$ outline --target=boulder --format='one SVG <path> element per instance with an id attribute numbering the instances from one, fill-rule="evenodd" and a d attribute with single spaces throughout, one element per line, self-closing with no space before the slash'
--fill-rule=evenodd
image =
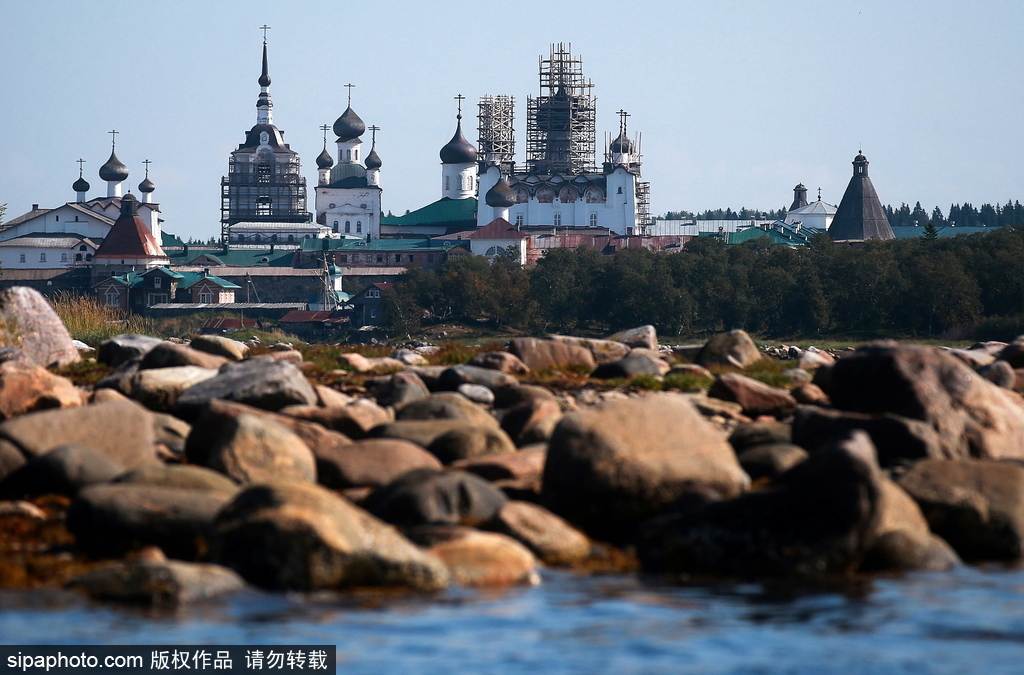
<path id="1" fill-rule="evenodd" d="M 489 428 L 460 419 L 432 419 L 430 420 L 401 420 L 379 425 L 370 430 L 365 438 L 396 438 L 409 441 L 427 449 L 437 437 L 454 429 L 467 428 Z"/>
<path id="2" fill-rule="evenodd" d="M 1024 368 L 1024 343 L 1018 339 L 1013 342 L 1006 345 L 1002 349 L 998 351 L 998 358 L 1003 361 L 1006 361 L 1013 369 Z"/>
<path id="3" fill-rule="evenodd" d="M 602 363 L 591 373 L 591 377 L 597 379 L 624 379 L 644 375 L 659 377 L 666 374 L 670 370 L 670 366 L 663 360 L 659 358 L 652 358 L 646 355 L 638 354 L 632 354 L 622 359 Z"/>
<path id="4" fill-rule="evenodd" d="M 752 480 L 765 479 L 774 479 L 808 458 L 807 451 L 796 445 L 784 442 L 752 446 L 738 452 L 738 460 L 740 465 Z"/>
<path id="5" fill-rule="evenodd" d="M 81 407 L 42 411 L 26 414 L 0 424 L 0 446 L 11 445 L 28 458 L 38 457 L 62 445 L 80 445 L 105 456 L 129 470 L 157 461 L 154 451 L 154 432 L 150 414 L 140 405 L 130 402 L 110 402 Z"/>
<path id="6" fill-rule="evenodd" d="M 762 488 L 726 501 L 713 502 L 694 512 L 650 522 L 636 550 L 645 571 L 673 574 L 710 575 L 749 578 L 797 576 L 801 577 L 850 573 L 857 569 L 871 544 L 880 516 L 881 477 L 870 440 L 864 432 L 853 432 L 850 436 L 822 450 Z"/>
<path id="7" fill-rule="evenodd" d="M 416 373 L 403 370 L 388 377 L 385 384 L 374 391 L 378 404 L 385 406 L 396 406 L 424 399 L 430 396 L 430 391 Z"/>
<path id="8" fill-rule="evenodd" d="M 189 345 L 192 349 L 222 357 L 232 361 L 240 361 L 244 359 L 250 348 L 244 343 L 224 336 L 212 335 L 201 335 L 193 338 Z"/>
<path id="9" fill-rule="evenodd" d="M 278 422 L 268 417 L 249 414 L 224 419 L 203 458 L 203 465 L 220 472 L 243 484 L 264 483 L 276 480 L 316 481 L 316 461 L 310 447 L 294 433 Z M 195 453 L 190 453 L 189 459 L 198 458 Z"/>
<path id="10" fill-rule="evenodd" d="M 634 348 L 645 348 L 654 350 L 658 350 L 657 334 L 653 325 L 645 325 L 634 328 L 621 331 L 609 336 L 608 340 L 620 342 Z"/>
<path id="11" fill-rule="evenodd" d="M 441 472 L 425 469 L 417 469 L 401 476 L 373 492 L 364 504 L 369 512 L 387 522 L 401 526 L 411 526 L 436 523 L 475 526 L 490 521 L 505 503 L 507 499 L 500 491 L 482 478 L 465 472 L 452 470 Z"/>
<path id="12" fill-rule="evenodd" d="M 164 560 L 129 559 L 105 564 L 74 579 L 69 583 L 69 587 L 83 592 L 94 600 L 107 601 L 154 607 L 172 607 L 220 597 L 242 590 L 245 586 L 244 580 L 232 570 L 218 565 Z"/>
<path id="13" fill-rule="evenodd" d="M 407 366 L 423 366 L 428 365 L 427 359 L 416 351 L 405 348 L 401 348 L 394 351 L 389 357 L 396 360 Z"/>
<path id="14" fill-rule="evenodd" d="M 822 389 L 817 385 L 812 382 L 798 386 L 791 390 L 790 394 L 798 404 L 805 405 L 814 405 L 825 406 L 829 404 L 829 399 Z"/>
<path id="15" fill-rule="evenodd" d="M 744 414 L 751 417 L 769 415 L 778 418 L 786 418 L 797 409 L 797 403 L 787 391 L 769 385 L 749 377 L 734 373 L 725 373 L 717 377 L 708 392 L 709 396 L 738 403 L 742 406 Z"/>
<path id="16" fill-rule="evenodd" d="M 589 350 L 597 364 L 618 360 L 624 358 L 630 353 L 631 347 L 625 343 L 612 340 L 592 339 L 560 335 L 551 335 L 546 338 L 553 341 L 585 348 Z"/>
<path id="17" fill-rule="evenodd" d="M 945 541 L 931 533 L 928 524 L 916 503 L 906 492 L 888 478 L 884 478 L 881 483 L 881 490 L 879 503 L 880 515 L 872 544 L 861 567 L 862 571 L 893 570 L 947 570 L 960 564 L 959 557 Z"/>
<path id="18" fill-rule="evenodd" d="M 222 473 L 201 466 L 156 464 L 139 468 L 119 475 L 111 482 L 121 485 L 145 485 L 218 494 L 230 498 L 237 494 L 241 488 L 239 484 Z"/>
<path id="19" fill-rule="evenodd" d="M 630 541 L 639 522 L 657 514 L 673 501 L 698 488 L 705 488 L 727 497 L 735 496 L 749 485 L 749 479 L 740 467 L 725 435 L 703 419 L 684 395 L 660 393 L 601 404 L 566 415 L 555 429 L 550 441 L 544 470 L 542 499 L 545 506 L 582 529 L 594 538 L 615 542 Z"/>
<path id="20" fill-rule="evenodd" d="M 1019 560 L 1024 552 L 1024 467 L 1011 462 L 930 459 L 915 463 L 897 482 L 920 507 L 932 532 L 944 538 L 964 560 Z"/>
<path id="21" fill-rule="evenodd" d="M 705 379 L 710 381 L 714 379 L 714 375 L 704 367 L 690 363 L 685 364 L 681 364 L 671 367 L 665 376 L 687 376 L 701 379 Z"/>
<path id="22" fill-rule="evenodd" d="M 157 455 L 165 461 L 172 458 L 176 461 L 183 460 L 186 454 L 186 444 L 192 428 L 187 422 L 168 414 L 153 412 L 151 416 L 154 431 Z"/>
<path id="23" fill-rule="evenodd" d="M 131 377 L 139 371 L 139 365 L 141 362 L 141 357 L 135 357 L 122 362 L 97 381 L 94 388 L 94 394 L 106 389 L 112 390 L 126 396 L 130 391 L 130 387 L 129 382 Z"/>
<path id="24" fill-rule="evenodd" d="M 337 361 L 342 368 L 360 373 L 369 372 L 374 367 L 366 357 L 358 353 L 344 353 L 337 356 Z"/>
<path id="25" fill-rule="evenodd" d="M 51 494 L 73 496 L 82 489 L 94 484 L 109 482 L 125 471 L 122 465 L 102 454 L 79 445 L 65 445 L 33 458 L 0 480 L 0 499 L 14 499 Z"/>
<path id="26" fill-rule="evenodd" d="M 9 419 L 33 411 L 57 408 L 77 407 L 83 405 L 83 393 L 67 379 L 53 374 L 44 368 L 26 359 L 16 359 L 0 363 L 0 420 Z"/>
<path id="27" fill-rule="evenodd" d="M 523 448 L 515 452 L 481 456 L 454 462 L 450 468 L 475 474 L 489 481 L 494 481 L 540 477 L 543 472 L 547 452 L 546 445 L 539 444 Z"/>
<path id="28" fill-rule="evenodd" d="M 486 524 L 486 528 L 511 537 L 526 546 L 545 564 L 564 565 L 581 561 L 590 555 L 591 543 L 585 535 L 565 521 L 541 506 L 523 501 L 509 501 L 500 510 L 493 520 Z"/>
<path id="29" fill-rule="evenodd" d="M 987 380 L 1000 387 L 1012 390 L 1016 389 L 1016 371 L 1012 368 L 1008 362 L 1000 360 L 978 368 L 976 372 Z"/>
<path id="30" fill-rule="evenodd" d="M 889 413 L 928 423 L 937 431 L 942 457 L 957 458 L 975 457 L 985 459 L 1024 458 L 1024 400 L 1012 392 L 1002 389 L 981 377 L 956 358 L 936 348 L 880 342 L 866 346 L 839 360 L 832 369 L 830 395 L 833 405 L 840 410 L 871 414 Z"/>
<path id="31" fill-rule="evenodd" d="M 516 356 L 508 352 L 498 351 L 478 354 L 469 360 L 467 364 L 473 366 L 495 370 L 512 375 L 522 375 L 529 372 L 529 368 Z"/>
<path id="32" fill-rule="evenodd" d="M 563 342 L 533 338 L 517 338 L 510 341 L 509 351 L 519 358 L 530 370 L 539 370 L 560 367 L 570 367 L 577 366 L 591 372 L 595 366 L 594 357 L 589 349 Z"/>
<path id="33" fill-rule="evenodd" d="M 210 536 L 210 559 L 235 570 L 251 583 L 269 589 L 308 591 L 375 585 L 404 586 L 426 590 L 445 588 L 449 581 L 447 569 L 441 561 L 416 547 L 394 529 L 327 489 L 313 484 L 279 482 L 247 488 L 219 513 Z"/>
<path id="34" fill-rule="evenodd" d="M 516 446 L 503 430 L 485 426 L 467 424 L 454 427 L 434 438 L 426 449 L 444 464 L 450 464 L 456 461 L 483 456 L 516 452 Z"/>
<path id="35" fill-rule="evenodd" d="M 540 422 L 548 418 L 556 425 L 562 414 L 561 408 L 554 399 L 538 399 L 537 400 L 520 404 L 506 410 L 501 419 L 501 427 L 517 446 L 527 445 L 527 438 Z M 546 437 L 551 437 L 549 432 Z M 551 426 L 551 431 L 555 427 Z"/>
<path id="36" fill-rule="evenodd" d="M 194 385 L 216 376 L 217 370 L 195 366 L 178 366 L 172 367 L 140 370 L 130 377 L 127 383 L 128 395 L 152 410 L 159 411 L 169 411 L 184 391 Z"/>
<path id="37" fill-rule="evenodd" d="M 319 451 L 316 458 L 318 481 L 325 486 L 337 490 L 368 486 L 376 488 L 389 483 L 405 473 L 417 469 L 441 470 L 442 464 L 438 459 L 419 445 L 399 439 L 380 438 L 361 440 L 344 447 L 334 449 L 329 452 Z"/>
<path id="38" fill-rule="evenodd" d="M 26 463 L 26 459 L 23 453 L 20 452 L 17 447 L 8 443 L 0 442 L 0 481 L 21 467 Z"/>
<path id="39" fill-rule="evenodd" d="M 556 397 L 547 389 L 542 386 L 520 384 L 503 388 L 495 392 L 495 407 L 501 409 L 510 408 L 523 403 L 541 400 L 546 400 L 557 401 Z"/>
<path id="40" fill-rule="evenodd" d="M 446 565 L 454 583 L 468 587 L 488 587 L 518 585 L 537 585 L 540 581 L 535 556 L 519 542 L 502 534 L 478 531 L 468 528 L 459 528 L 453 536 L 428 548 L 429 553 L 437 557 Z"/>
<path id="41" fill-rule="evenodd" d="M 762 356 L 760 352 L 748 334 L 741 330 L 733 330 L 726 333 L 715 335 L 708 341 L 694 359 L 695 364 L 707 367 L 729 365 L 740 368 L 748 366 L 759 360 Z"/>
<path id="42" fill-rule="evenodd" d="M 174 414 L 187 420 L 193 419 L 214 399 L 233 401 L 268 410 L 276 411 L 290 405 L 316 405 L 318 395 L 305 377 L 293 364 L 269 359 L 249 359 L 235 363 L 229 363 L 221 368 L 217 376 L 194 385 L 183 392 L 174 407 Z"/>
<path id="43" fill-rule="evenodd" d="M 111 338 L 100 345 L 97 352 L 97 361 L 115 368 L 126 362 L 134 360 L 139 361 L 152 349 L 156 346 L 163 343 L 162 339 L 143 335 L 134 335 L 122 334 Z"/>
<path id="44" fill-rule="evenodd" d="M 117 484 L 108 483 L 90 486 L 80 491 L 68 510 L 66 527 L 75 537 L 77 547 L 94 556 L 118 556 L 134 548 L 145 545 L 156 545 L 175 558 L 194 559 L 201 550 L 199 539 L 204 536 L 218 511 L 231 498 L 221 493 L 149 485 Z"/>
<path id="45" fill-rule="evenodd" d="M 427 398 L 401 406 L 396 410 L 395 419 L 399 421 L 452 420 L 459 420 L 483 426 L 499 427 L 499 423 L 491 414 L 462 395 L 456 392 L 441 392 L 431 395 Z"/>
<path id="46" fill-rule="evenodd" d="M 813 347 L 810 347 L 799 356 L 798 367 L 806 371 L 814 370 L 823 366 L 827 366 L 835 363 L 835 359 L 827 352 L 819 350 Z"/>
<path id="47" fill-rule="evenodd" d="M 441 390 L 456 391 L 461 384 L 475 384 L 484 386 L 490 389 L 495 390 L 508 386 L 518 384 L 518 380 L 514 376 L 495 370 L 463 364 L 451 367 L 443 372 L 438 381 L 438 386 Z"/>
<path id="48" fill-rule="evenodd" d="M 875 447 L 880 465 L 886 467 L 895 466 L 906 462 L 930 457 L 937 458 L 943 457 L 947 447 L 933 427 L 928 423 L 891 414 L 874 415 L 846 412 L 814 406 L 800 406 L 793 417 L 793 442 L 811 451 L 837 437 L 855 429 L 863 430 L 870 436 Z"/>
<path id="49" fill-rule="evenodd" d="M 482 405 L 492 405 L 495 399 L 495 396 L 492 390 L 479 384 L 475 384 L 463 383 L 458 386 L 456 391 L 463 396 L 472 402 Z"/>
<path id="50" fill-rule="evenodd" d="M 24 286 L 16 286 L 0 291 L 0 346 L 17 346 L 24 356 L 42 367 L 60 367 L 79 362 L 81 357 L 66 328 L 52 307 L 38 291 Z"/>
<path id="51" fill-rule="evenodd" d="M 139 370 L 186 366 L 196 366 L 209 369 L 216 370 L 229 363 L 229 359 L 191 348 L 187 346 L 170 342 L 162 342 L 148 351 L 142 358 L 139 364 Z"/>
<path id="52" fill-rule="evenodd" d="M 367 399 L 357 399 L 344 405 L 334 405 L 326 407 L 307 405 L 298 405 L 288 406 L 280 410 L 281 413 L 298 419 L 314 422 L 328 429 L 340 432 L 351 438 L 362 438 L 373 427 L 394 421 L 394 412 Z"/>
<path id="53" fill-rule="evenodd" d="M 792 427 L 789 423 L 777 422 L 752 422 L 737 427 L 729 436 L 729 442 L 737 453 L 754 446 L 781 443 L 790 443 L 792 439 Z"/>

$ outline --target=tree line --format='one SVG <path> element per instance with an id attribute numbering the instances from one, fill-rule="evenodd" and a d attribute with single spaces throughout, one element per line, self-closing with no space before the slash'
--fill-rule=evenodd
<path id="1" fill-rule="evenodd" d="M 833 243 L 827 234 L 816 235 L 808 246 L 793 247 L 771 244 L 764 238 L 730 246 L 713 237 L 695 237 L 677 254 L 630 248 L 608 257 L 588 248 L 550 250 L 532 267 L 525 268 L 509 258 L 499 258 L 492 264 L 482 257 L 468 256 L 448 261 L 436 270 L 409 269 L 383 297 L 386 323 L 393 336 L 411 334 L 428 322 L 454 321 L 543 332 L 611 331 L 651 323 L 665 336 L 740 328 L 767 336 L 830 334 L 849 332 L 937 337 L 955 330 L 975 339 L 1007 339 L 1024 332 L 1024 226 L 1014 225 L 986 233 L 952 238 L 869 241 L 858 247 Z"/>

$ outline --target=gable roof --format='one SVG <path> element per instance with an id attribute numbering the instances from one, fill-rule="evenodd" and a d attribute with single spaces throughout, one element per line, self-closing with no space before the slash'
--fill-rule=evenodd
<path id="1" fill-rule="evenodd" d="M 179 288 L 186 290 L 196 284 L 203 281 L 207 281 L 226 289 L 240 289 L 241 287 L 233 283 L 219 277 L 202 272 L 187 272 L 181 275 L 181 280 L 179 283 Z"/>
<path id="2" fill-rule="evenodd" d="M 517 239 L 525 239 L 528 237 L 515 228 L 510 222 L 503 218 L 498 218 L 465 236 L 470 239 L 496 239 L 500 240 Z"/>

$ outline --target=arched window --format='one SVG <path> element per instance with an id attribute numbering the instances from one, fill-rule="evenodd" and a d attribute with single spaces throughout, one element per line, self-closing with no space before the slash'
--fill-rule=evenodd
<path id="1" fill-rule="evenodd" d="M 61 261 L 63 262 L 67 262 L 68 260 L 68 254 L 66 253 L 62 253 L 61 256 Z"/>
<path id="2" fill-rule="evenodd" d="M 351 232 L 351 225 L 350 221 L 346 220 L 345 223 L 345 228 L 344 230 L 347 235 Z"/>
<path id="3" fill-rule="evenodd" d="M 361 220 L 358 220 L 356 224 L 356 232 L 357 234 L 362 233 L 362 224 Z"/>
<path id="4" fill-rule="evenodd" d="M 359 160 L 359 151 L 360 150 L 356 149 L 354 151 L 354 160 L 357 161 Z"/>
<path id="5" fill-rule="evenodd" d="M 294 236 L 293 234 L 289 234 L 287 240 L 289 243 L 294 242 Z M 335 232 L 337 232 L 337 230 L 335 227 Z"/>
<path id="6" fill-rule="evenodd" d="M 598 223 L 598 214 L 596 213 L 591 213 L 589 216 L 589 223 L 591 227 L 596 227 Z"/>
<path id="7" fill-rule="evenodd" d="M 333 227 L 332 229 L 334 233 L 338 233 L 339 231 L 339 221 L 335 220 L 334 222 L 333 220 Z"/>
<path id="8" fill-rule="evenodd" d="M 87 251 L 87 247 L 85 245 L 81 245 L 78 250 L 82 252 L 83 252 Z"/>
<path id="9" fill-rule="evenodd" d="M 617 190 L 617 194 L 623 194 L 623 189 L 620 185 Z"/>
<path id="10" fill-rule="evenodd" d="M 444 188 L 446 191 L 450 190 L 450 176 L 445 176 L 444 179 Z"/>
<path id="11" fill-rule="evenodd" d="M 82 255 L 83 254 L 79 253 L 75 255 L 75 261 L 78 262 L 82 261 Z"/>
<path id="12" fill-rule="evenodd" d="M 352 159 L 352 151 L 350 150 L 346 150 L 346 159 L 347 161 L 351 161 Z"/>
<path id="13" fill-rule="evenodd" d="M 503 247 L 499 246 L 491 246 L 485 251 L 485 256 L 495 256 L 500 255 L 504 253 Z"/>

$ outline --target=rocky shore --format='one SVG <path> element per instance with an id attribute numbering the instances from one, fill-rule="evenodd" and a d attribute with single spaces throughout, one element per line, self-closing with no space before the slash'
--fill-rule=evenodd
<path id="1" fill-rule="evenodd" d="M 909 570 L 946 570 L 966 562 L 1021 560 L 1024 546 L 1024 342 L 985 343 L 961 350 L 878 342 L 842 353 L 777 347 L 764 354 L 742 330 L 722 334 L 701 345 L 661 347 L 650 325 L 597 340 L 568 336 L 512 339 L 505 350 L 477 353 L 463 363 L 438 365 L 430 347 L 396 349 L 388 358 L 341 352 L 327 377 L 314 378 L 302 353 L 286 345 L 254 346 L 221 337 L 197 337 L 187 345 L 138 335 L 118 336 L 99 346 L 94 356 L 101 379 L 90 385 L 73 383 L 81 357 L 54 313 L 36 292 L 21 288 L 0 292 L 0 318 L 8 347 L 0 348 L 0 587 L 69 586 L 100 600 L 163 605 L 202 600 L 251 586 L 280 591 L 343 590 L 379 585 L 428 592 L 454 585 L 479 587 L 539 583 L 542 566 L 565 566 L 582 572 L 634 572 L 683 581 L 727 579 L 816 581 Z M 762 365 L 777 387 L 751 377 Z"/>

